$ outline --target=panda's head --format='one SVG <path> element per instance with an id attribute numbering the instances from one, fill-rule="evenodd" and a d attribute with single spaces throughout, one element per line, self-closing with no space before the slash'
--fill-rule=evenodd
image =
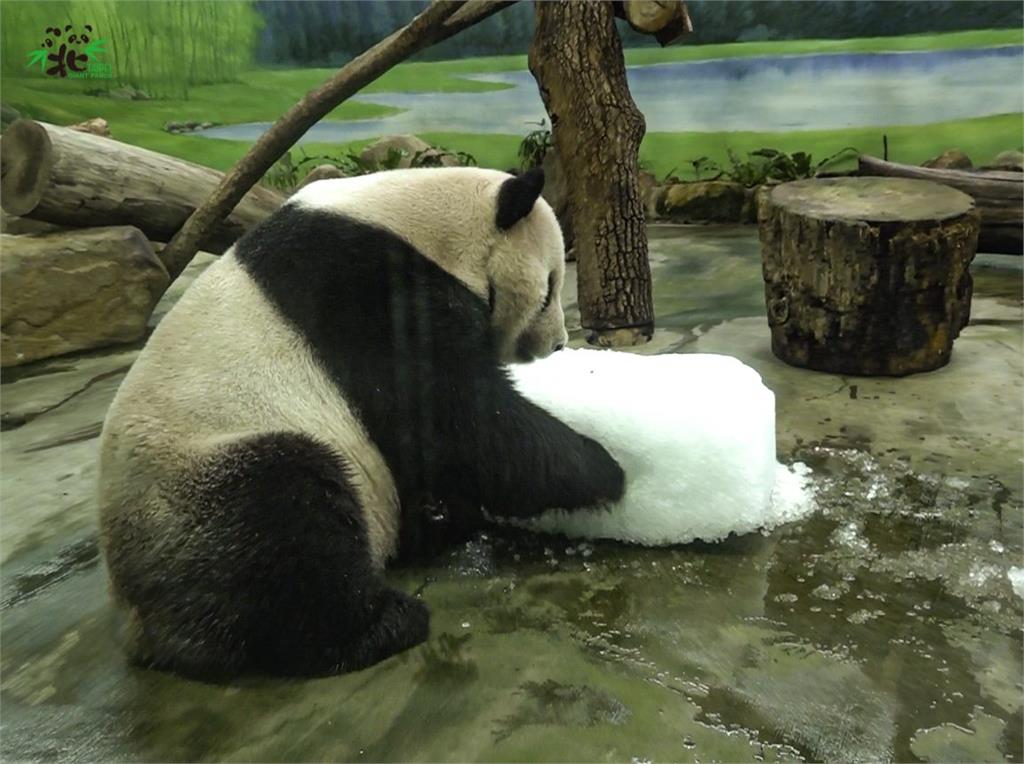
<path id="1" fill-rule="evenodd" d="M 354 178 L 321 180 L 308 185 L 295 194 L 291 201 L 319 209 L 330 209 L 396 233 L 460 281 L 487 303 L 502 362 L 523 362 L 545 357 L 568 342 L 560 296 L 564 278 L 564 246 L 560 228 L 551 207 L 540 196 L 545 177 L 539 168 L 518 176 L 477 168 L 420 168 L 381 172 Z"/>

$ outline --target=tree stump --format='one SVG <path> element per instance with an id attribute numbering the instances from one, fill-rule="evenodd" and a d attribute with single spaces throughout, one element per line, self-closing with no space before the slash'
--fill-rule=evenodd
<path id="1" fill-rule="evenodd" d="M 976 251 L 980 218 L 969 195 L 932 182 L 891 178 L 856 177 L 806 180 L 780 185 L 764 196 L 759 215 L 767 309 L 774 355 L 792 365 L 836 373 L 863 375 L 903 375 L 939 368 L 948 362 L 954 340 L 969 318 L 972 284 L 969 267 Z"/>

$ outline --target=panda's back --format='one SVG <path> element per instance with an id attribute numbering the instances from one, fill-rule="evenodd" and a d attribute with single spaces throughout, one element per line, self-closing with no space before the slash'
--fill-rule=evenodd
<path id="1" fill-rule="evenodd" d="M 397 538 L 398 502 L 394 483 L 385 461 L 346 401 L 316 360 L 307 343 L 281 316 L 229 251 L 199 276 L 157 327 L 122 384 L 108 414 L 101 441 L 101 512 L 106 516 L 142 510 L 155 517 L 174 509 L 163 505 L 161 485 L 178 478 L 209 451 L 253 435 L 280 432 L 303 433 L 328 446 L 343 458 L 366 515 L 376 559 L 381 562 L 393 553 Z"/>

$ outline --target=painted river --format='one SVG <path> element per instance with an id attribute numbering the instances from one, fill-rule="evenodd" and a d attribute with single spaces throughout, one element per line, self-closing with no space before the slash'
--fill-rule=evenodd
<path id="1" fill-rule="evenodd" d="M 715 59 L 628 68 L 631 92 L 646 119 L 648 132 L 727 131 L 753 130 L 779 132 L 930 123 L 1024 111 L 1024 46 L 1008 46 L 996 48 L 923 52 L 836 54 Z M 482 93 L 377 93 L 357 99 L 398 108 L 404 111 L 382 118 L 347 121 L 321 121 L 304 136 L 303 141 L 340 142 L 391 134 L 448 132 L 526 134 L 545 114 L 532 77 L 526 70 L 470 76 L 474 79 L 504 83 L 510 88 Z M 253 141 L 269 127 L 270 122 L 221 126 L 197 134 L 205 137 Z"/>

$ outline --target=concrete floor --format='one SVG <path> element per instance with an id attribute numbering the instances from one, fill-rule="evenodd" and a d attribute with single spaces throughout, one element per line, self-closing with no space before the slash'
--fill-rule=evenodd
<path id="1" fill-rule="evenodd" d="M 755 230 L 751 228 L 664 228 L 652 229 L 651 254 L 659 328 L 652 343 L 635 352 L 709 352 L 733 354 L 759 371 L 776 396 L 779 456 L 811 465 L 820 512 L 769 534 L 655 550 L 495 532 L 456 548 L 431 565 L 393 571 L 393 583 L 409 591 L 421 586 L 434 615 L 430 642 L 362 673 L 308 682 L 253 680 L 212 686 L 126 666 L 118 647 L 96 543 L 94 489 L 96 440 L 107 405 L 137 350 L 130 348 L 50 361 L 5 373 L 0 390 L 5 431 L 0 439 L 3 739 L 4 759 L 173 761 L 178 760 L 671 760 L 1022 761 L 1022 599 L 1012 591 L 1008 571 L 1022 567 L 1022 504 L 1022 259 L 978 257 L 972 318 L 945 369 L 901 379 L 841 377 L 787 367 L 770 354 Z M 197 262 L 168 295 L 157 318 L 201 267 Z M 576 345 L 581 342 L 570 279 L 568 320 Z"/>

